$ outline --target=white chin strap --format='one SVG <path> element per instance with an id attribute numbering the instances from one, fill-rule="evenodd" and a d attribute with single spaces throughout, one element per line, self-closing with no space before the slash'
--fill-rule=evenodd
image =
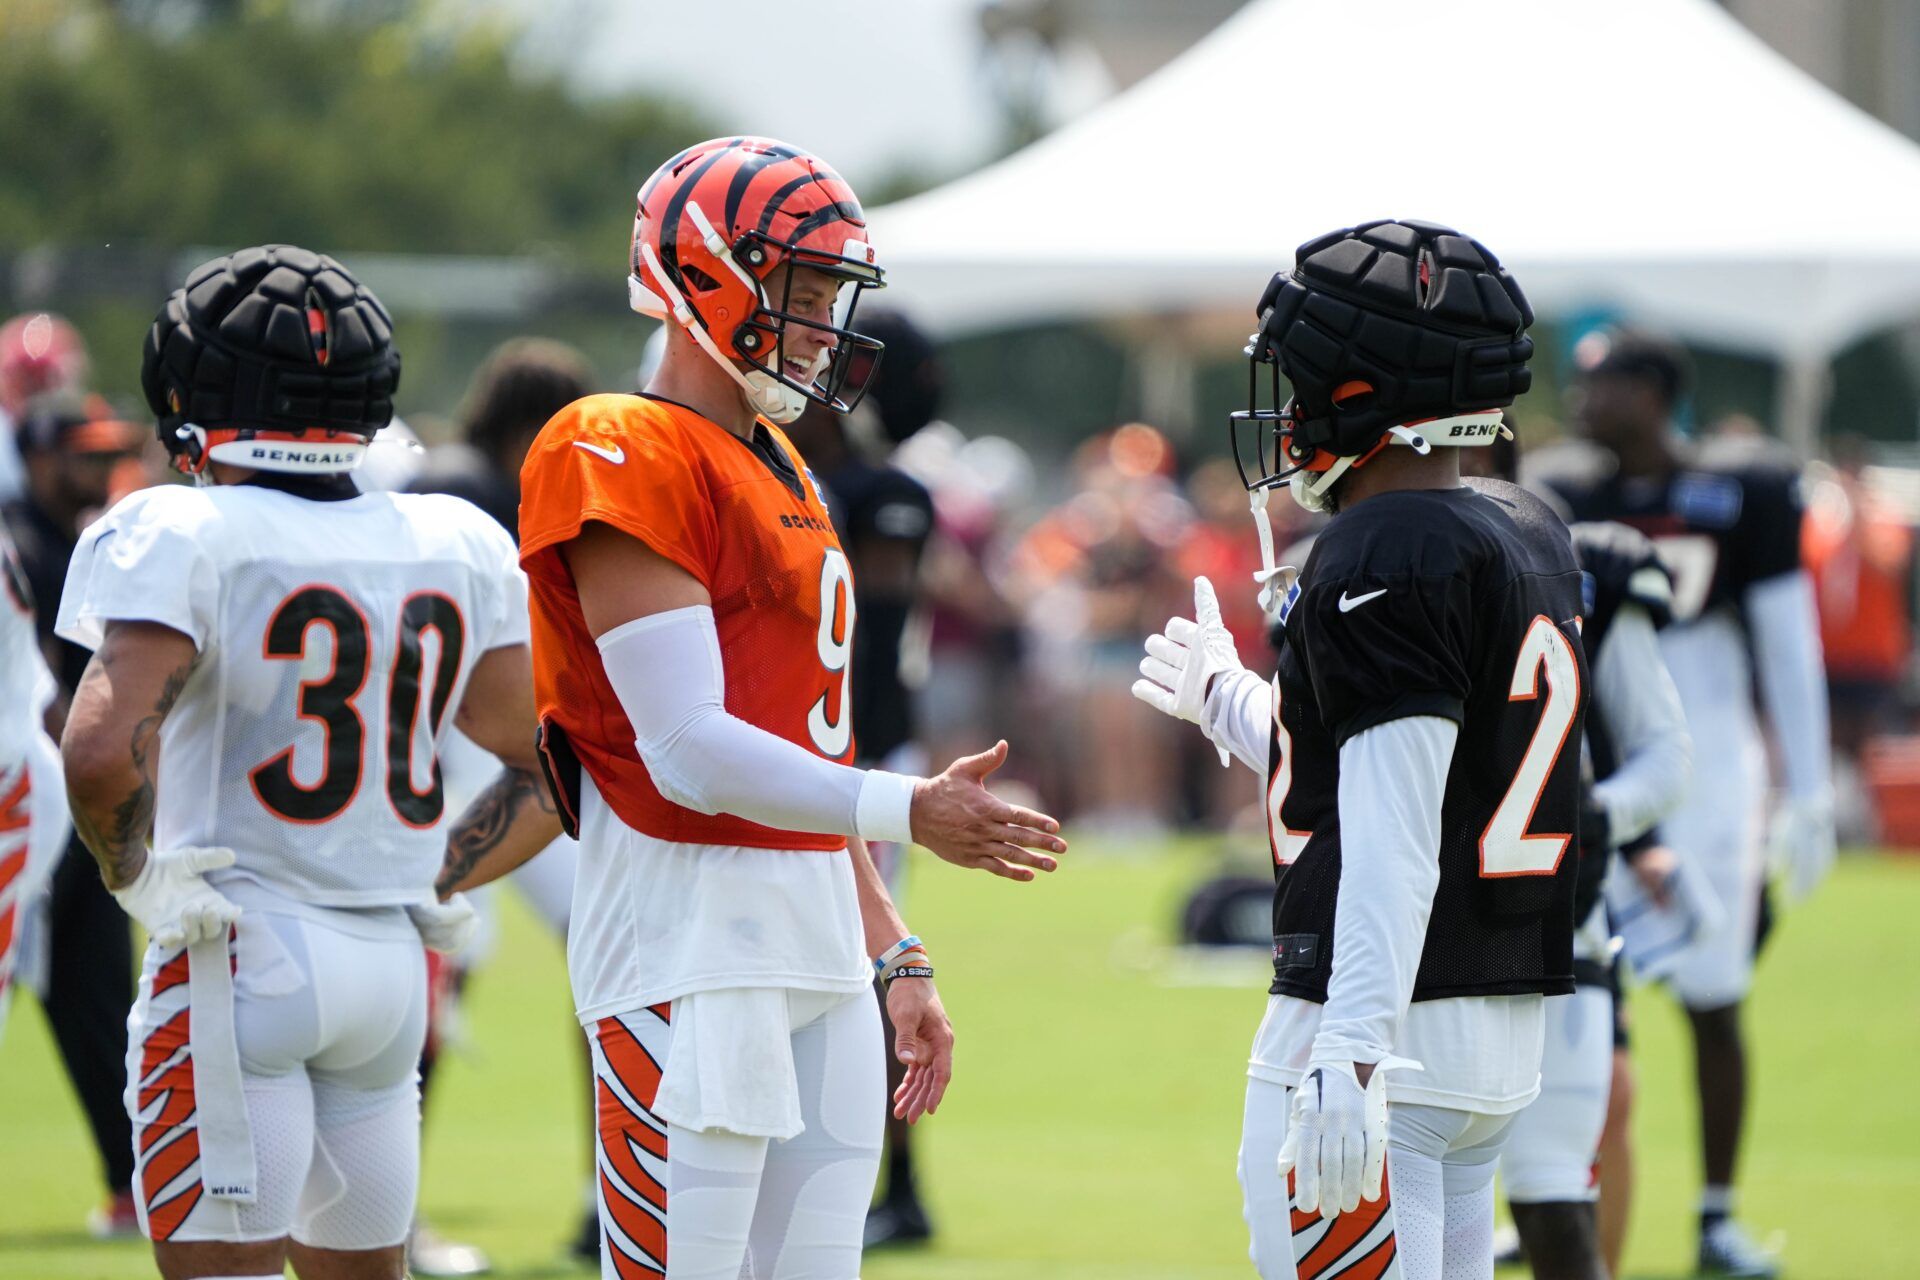
<path id="1" fill-rule="evenodd" d="M 1512 431 L 1504 425 L 1502 410 L 1493 409 L 1429 420 L 1410 425 L 1398 425 L 1388 428 L 1389 443 L 1411 447 L 1423 457 L 1430 453 L 1435 444 L 1451 447 L 1477 447 L 1491 445 L 1498 438 L 1512 439 Z M 1340 457 L 1323 473 L 1297 472 L 1289 480 L 1290 491 L 1296 502 L 1309 511 L 1321 513 L 1330 509 L 1330 489 L 1358 460 L 1353 457 Z"/>
<path id="2" fill-rule="evenodd" d="M 808 397 L 760 369 L 742 371 L 734 360 L 723 353 L 682 294 L 665 273 L 651 245 L 642 243 L 640 250 L 643 266 L 658 292 L 637 274 L 629 275 L 629 303 L 634 311 L 678 324 L 743 390 L 752 411 L 782 426 L 798 418 L 809 403 Z M 702 236 L 705 247 L 749 288 L 764 309 L 768 302 L 760 282 L 734 260 L 730 246 L 719 236 L 697 203 L 689 201 L 685 210 Z M 663 308 L 660 299 L 664 296 L 669 304 Z M 808 377 L 819 372 L 817 364 Z"/>
<path id="3" fill-rule="evenodd" d="M 1260 488 L 1250 491 L 1250 507 L 1258 535 L 1262 568 L 1252 576 L 1259 589 L 1258 603 L 1265 617 L 1272 621 L 1280 620 L 1281 610 L 1297 579 L 1299 571 L 1293 566 L 1276 566 L 1276 551 L 1271 522 L 1267 512 L 1270 489 Z"/>

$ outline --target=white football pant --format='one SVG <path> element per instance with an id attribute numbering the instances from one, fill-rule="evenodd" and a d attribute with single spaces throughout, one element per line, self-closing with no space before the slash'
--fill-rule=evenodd
<path id="1" fill-rule="evenodd" d="M 1403 1280 L 1490 1280 L 1493 1274 L 1494 1171 L 1513 1116 L 1481 1114 L 1422 1105 L 1394 1103 L 1389 1108 L 1387 1187 L 1396 1224 L 1398 1261 Z M 1268 1080 L 1249 1077 L 1239 1161 L 1244 1216 L 1251 1234 L 1250 1256 L 1262 1280 L 1296 1280 L 1290 1194 L 1276 1164 L 1291 1115 L 1292 1090 Z M 1314 1276 L 1338 1277 L 1341 1267 L 1315 1267 Z M 1348 1222 L 1350 1215 L 1341 1214 L 1334 1223 Z M 1363 1202 L 1358 1214 L 1366 1214 L 1369 1202 Z"/>
<path id="2" fill-rule="evenodd" d="M 416 933 L 375 935 L 328 926 L 326 918 L 356 915 L 303 906 L 301 915 L 269 913 L 250 901 L 234 930 L 234 1033 L 257 1174 L 256 1197 L 250 1204 L 206 1195 L 201 1180 L 188 953 L 147 945 L 137 1001 L 129 1016 L 128 1105 L 136 1155 L 135 1195 L 141 1228 L 154 1241 L 258 1242 L 287 1236 L 317 1249 L 362 1250 L 391 1247 L 406 1240 L 413 1213 L 419 1166 L 418 1060 L 426 1031 L 425 953 Z"/>
<path id="3" fill-rule="evenodd" d="M 791 1041 L 804 1130 L 790 1140 L 776 1141 L 713 1129 L 694 1131 L 664 1122 L 652 1111 L 671 1040 L 671 1008 L 659 1006 L 601 1018 L 589 1028 L 596 1081 L 598 1192 L 603 1280 L 797 1280 L 858 1280 L 865 1216 L 879 1168 L 885 1106 L 885 1080 L 878 1007 L 870 991 L 851 994 L 788 993 L 793 1011 Z"/>
<path id="4" fill-rule="evenodd" d="M 1516 1116 L 1500 1164 L 1509 1201 L 1521 1204 L 1594 1201 L 1598 1195 L 1592 1172 L 1606 1115 L 1613 1061 L 1613 996 L 1608 988 L 1580 985 L 1573 994 L 1546 999 L 1546 1026 L 1539 1096 Z"/>

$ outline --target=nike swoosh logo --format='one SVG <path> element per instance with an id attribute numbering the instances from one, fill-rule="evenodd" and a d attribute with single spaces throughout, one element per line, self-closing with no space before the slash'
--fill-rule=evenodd
<path id="1" fill-rule="evenodd" d="M 617 466 L 625 461 L 624 447 L 618 445 L 611 449 L 582 441 L 574 441 L 574 446 L 587 451 Z"/>
<path id="2" fill-rule="evenodd" d="M 1343 592 L 1338 603 L 1339 610 L 1344 613 L 1349 611 L 1379 596 L 1386 594 L 1387 589 L 1383 588 L 1355 597 L 1350 597 Z"/>

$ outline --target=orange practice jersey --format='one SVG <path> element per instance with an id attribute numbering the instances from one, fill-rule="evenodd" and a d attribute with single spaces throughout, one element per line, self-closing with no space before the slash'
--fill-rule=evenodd
<path id="1" fill-rule="evenodd" d="M 561 550 L 591 520 L 614 526 L 689 571 L 710 594 L 723 662 L 728 713 L 835 761 L 851 761 L 853 748 L 846 684 L 854 612 L 851 573 L 820 495 L 785 434 L 761 421 L 755 445 L 676 403 L 608 393 L 568 405 L 546 425 L 527 456 L 522 472 L 521 561 L 529 577 L 535 688 L 543 724 L 558 724 L 605 801 L 630 827 L 655 838 L 677 842 L 807 850 L 839 849 L 845 837 L 781 831 L 728 814 L 705 815 L 662 797 L 638 755 L 630 723 L 606 675 Z"/>

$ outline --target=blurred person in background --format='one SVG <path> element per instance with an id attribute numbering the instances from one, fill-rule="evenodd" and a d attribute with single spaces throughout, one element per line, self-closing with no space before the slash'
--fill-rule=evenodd
<path id="1" fill-rule="evenodd" d="M 134 957 L 129 921 L 105 886 L 92 857 L 76 835 L 52 870 L 44 913 L 44 1008 L 65 1068 L 80 1103 L 102 1165 L 108 1200 L 89 1217 L 89 1228 L 101 1238 L 138 1234 L 132 1187 L 134 1167 L 130 1124 L 123 1103 L 128 1011 L 134 999 Z M 148 432 L 105 412 L 103 406 L 72 391 L 57 391 L 23 405 L 16 429 L 25 473 L 25 492 L 3 512 L 34 609 L 39 642 L 57 687 L 47 714 L 47 730 L 57 738 L 89 657 L 87 650 L 54 634 L 71 556 L 83 529 L 112 501 L 115 475 L 139 453 Z"/>
<path id="2" fill-rule="evenodd" d="M 1690 734 L 1701 745 L 1690 797 L 1660 826 L 1660 839 L 1701 872 L 1724 912 L 1726 926 L 1692 945 L 1667 981 L 1686 1011 L 1694 1045 L 1704 1184 L 1699 1205 L 1698 1266 L 1707 1275 L 1775 1277 L 1779 1263 L 1751 1239 L 1734 1216 L 1737 1167 L 1746 1113 L 1747 1055 L 1740 1015 L 1765 927 L 1764 893 L 1770 849 L 1794 898 L 1810 893 L 1831 864 L 1835 845 L 1827 706 L 1813 586 L 1802 565 L 1800 475 L 1749 439 L 1695 448 L 1673 430 L 1673 416 L 1687 393 L 1688 365 L 1678 348 L 1642 335 L 1592 335 L 1575 353 L 1581 372 L 1573 391 L 1577 427 L 1603 454 L 1590 474 L 1542 475 L 1581 520 L 1618 520 L 1651 537 L 1673 581 L 1673 623 L 1661 633 L 1661 650 L 1682 698 Z M 1756 684 L 1782 765 L 1783 795 L 1768 831 L 1768 757 L 1754 700 Z"/>
<path id="3" fill-rule="evenodd" d="M 1027 645 L 1018 608 L 1008 596 L 1004 569 L 1011 519 L 1032 485 L 1032 463 L 1020 446 L 997 436 L 969 440 L 949 422 L 935 422 L 919 431 L 896 451 L 892 462 L 931 492 L 935 523 L 923 553 L 918 583 L 924 604 L 925 641 L 909 643 L 905 657 L 924 655 L 916 703 L 921 743 L 933 759 L 949 758 L 968 750 L 1000 725 L 1011 745 L 1009 775 L 1049 796 L 1059 794 L 1053 783 L 1051 736 L 1036 724 L 1021 664 Z"/>
<path id="4" fill-rule="evenodd" d="M 1547 1000 L 1540 1096 L 1517 1115 L 1499 1166 L 1524 1254 L 1537 1280 L 1610 1280 L 1618 1259 L 1608 1260 L 1596 1209 L 1600 1188 L 1595 1173 L 1617 1083 L 1622 1087 L 1621 1124 L 1629 1090 L 1624 1011 L 1603 886 L 1616 849 L 1656 902 L 1665 900 L 1674 868 L 1672 852 L 1651 842 L 1651 830 L 1684 799 L 1691 766 L 1691 746 L 1679 697 L 1660 654 L 1657 633 L 1671 618 L 1672 587 L 1656 549 L 1643 534 L 1615 522 L 1586 522 L 1570 526 L 1585 591 L 1581 637 L 1592 685 L 1585 729 L 1582 814 L 1577 837 L 1573 994 Z M 1519 470 L 1517 441 L 1506 438 L 1462 454 L 1462 474 L 1517 481 Z M 1615 1193 L 1630 1194 L 1623 1180 Z"/>
<path id="5" fill-rule="evenodd" d="M 1842 436 L 1831 442 L 1831 472 L 1810 490 L 1802 547 L 1815 587 L 1836 757 L 1837 811 L 1848 817 L 1848 837 L 1863 843 L 1877 838 L 1877 823 L 1860 771 L 1861 756 L 1871 737 L 1900 727 L 1899 691 L 1912 656 L 1913 636 L 1908 598 L 1913 566 L 1913 530 L 1906 520 L 1863 480 L 1869 454 L 1864 439 Z"/>
<path id="6" fill-rule="evenodd" d="M 49 312 L 32 312 L 13 317 L 0 327 L 0 504 L 17 500 L 25 490 L 25 474 L 16 434 L 28 402 L 38 396 L 61 391 L 79 391 L 85 379 L 88 363 L 82 339 L 66 320 Z"/>
<path id="7" fill-rule="evenodd" d="M 593 391 L 593 373 L 584 356 L 569 345 L 545 338 L 523 337 L 506 341 L 489 354 L 476 371 L 458 413 L 460 439 L 426 450 L 406 487 L 412 492 L 446 494 L 466 499 L 493 518 L 518 544 L 520 469 L 530 445 L 550 417 Z M 480 964 L 487 930 L 472 945 L 447 956 L 429 954 L 431 1013 L 421 1068 L 423 1118 L 449 1031 L 461 1025 L 460 1004 L 471 971 Z M 578 842 L 564 834 L 507 878 L 541 922 L 564 944 L 578 859 Z M 485 1253 L 472 1245 L 444 1239 L 422 1219 L 410 1235 L 408 1254 L 413 1271 L 428 1277 L 483 1274 L 491 1265 Z M 443 776 L 451 807 L 456 813 L 498 774 L 500 763 L 454 728 L 442 748 Z M 569 1250 L 585 1260 L 599 1258 L 599 1234 L 590 1173 L 594 1149 L 589 1135 L 585 1211 L 572 1233 Z M 582 1054 L 582 1069 L 591 1116 L 592 1072 L 583 1040 L 567 1036 Z M 488 889 L 474 894 L 483 922 L 491 917 Z"/>
<path id="8" fill-rule="evenodd" d="M 0 1036 L 4 1031 L 26 931 L 41 886 L 65 846 L 68 835 L 66 799 L 57 750 L 45 726 L 44 715 L 57 691 L 41 650 L 31 587 L 4 526 L 0 523 Z"/>
<path id="9" fill-rule="evenodd" d="M 1173 481 L 1174 453 L 1164 434 L 1147 424 L 1129 423 L 1084 442 L 1072 457 L 1073 491 L 1024 533 L 1013 552 L 1008 570 L 1021 607 L 1039 676 L 1060 706 L 1058 755 L 1067 765 L 1073 812 L 1080 827 L 1125 836 L 1148 836 L 1162 830 L 1175 807 L 1180 759 L 1171 727 L 1139 706 L 1120 677 L 1134 670 L 1140 645 L 1159 620 L 1180 606 L 1189 580 L 1179 577 L 1178 554 L 1194 523 L 1192 508 Z"/>
<path id="10" fill-rule="evenodd" d="M 473 376 L 458 415 L 460 440 L 428 449 L 424 467 L 409 485 L 414 491 L 447 493 L 464 498 L 481 508 L 517 539 L 520 497 L 520 467 L 533 440 L 554 412 L 594 391 L 594 374 L 584 355 L 565 343 L 538 337 L 518 337 L 501 344 L 486 357 Z"/>
<path id="11" fill-rule="evenodd" d="M 919 567 L 933 524 L 933 500 L 925 486 L 889 461 L 890 454 L 938 416 L 946 375 L 933 342 L 903 314 L 876 310 L 862 322 L 866 335 L 884 344 L 884 355 L 870 377 L 856 368 L 849 377 L 869 382 L 867 396 L 846 416 L 812 402 L 787 430 L 804 463 L 818 479 L 857 585 L 860 612 L 847 687 L 854 722 L 855 766 L 912 774 L 924 773 L 929 757 L 916 736 L 915 696 L 906 676 L 926 664 L 924 655 L 906 653 L 912 621 L 923 607 Z M 927 1241 L 933 1233 L 917 1184 L 912 1153 L 913 1127 L 889 1113 L 886 1118 L 886 1168 L 877 1202 L 869 1211 L 865 1235 L 866 1248 Z M 907 848 L 897 842 L 869 840 L 870 857 L 897 906 L 903 900 Z M 883 1049 L 889 1096 L 901 1086 L 905 1067 Z M 875 983 L 886 1040 L 894 1035 L 885 1007 L 885 986 Z"/>
<path id="12" fill-rule="evenodd" d="M 1176 553 L 1177 574 L 1187 581 L 1204 576 L 1215 583 L 1232 584 L 1220 601 L 1223 621 L 1241 654 L 1260 669 L 1271 669 L 1273 652 L 1268 625 L 1255 592 L 1237 589 L 1255 581 L 1262 565 L 1258 544 L 1246 536 L 1249 513 L 1247 493 L 1231 460 L 1215 456 L 1197 465 L 1184 486 L 1196 516 Z M 1200 783 L 1198 818 L 1211 829 L 1228 829 L 1252 800 L 1233 771 L 1206 767 L 1215 757 L 1203 741 L 1184 734 L 1180 741 L 1189 758 L 1186 776 Z M 1283 503 L 1269 509 L 1277 545 L 1285 546 L 1309 525 L 1308 514 L 1294 503 Z"/>

